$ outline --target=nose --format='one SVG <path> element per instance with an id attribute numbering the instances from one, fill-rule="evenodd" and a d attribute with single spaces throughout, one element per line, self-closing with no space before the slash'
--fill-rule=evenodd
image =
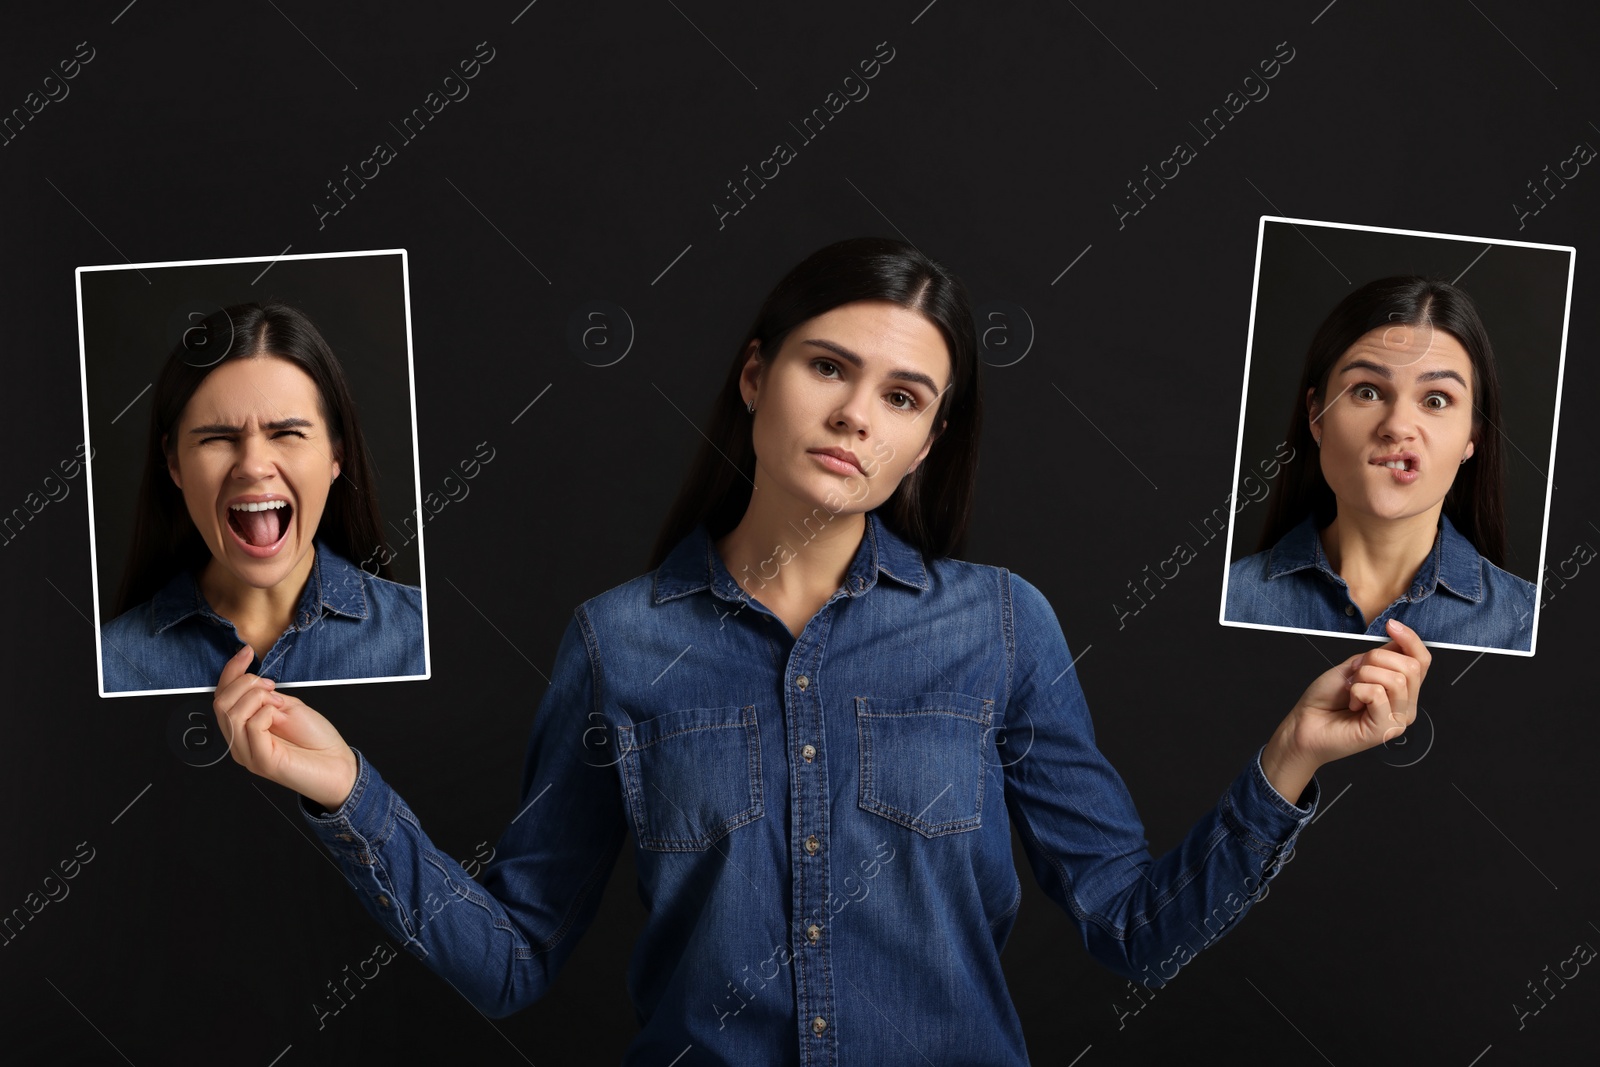
<path id="1" fill-rule="evenodd" d="M 1378 432 L 1383 439 L 1394 442 L 1409 441 L 1415 437 L 1415 419 L 1408 404 L 1398 399 L 1388 405 L 1378 427 Z"/>
<path id="2" fill-rule="evenodd" d="M 871 398 L 866 389 L 854 389 L 849 391 L 831 416 L 831 426 L 865 438 L 869 429 L 868 408 Z"/>
<path id="3" fill-rule="evenodd" d="M 275 465 L 272 460 L 269 442 L 263 434 L 256 432 L 247 432 L 242 435 L 237 454 L 234 472 L 236 478 L 254 483 L 275 475 Z"/>

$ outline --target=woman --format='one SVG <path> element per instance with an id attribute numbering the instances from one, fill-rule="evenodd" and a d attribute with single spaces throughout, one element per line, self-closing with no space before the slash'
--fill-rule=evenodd
<path id="1" fill-rule="evenodd" d="M 291 306 L 270 303 L 232 305 L 190 331 L 169 356 L 156 385 L 133 537 L 113 620 L 101 626 L 101 657 L 105 692 L 210 686 L 229 657 L 249 647 L 251 673 L 282 682 L 424 675 L 421 590 L 391 581 L 386 564 L 370 574 L 352 564 L 382 543 L 382 527 L 365 443 L 341 365 L 311 321 Z"/>
<path id="2" fill-rule="evenodd" d="M 626 1063 L 684 1064 L 911 1063 L 1025 1064 L 1027 1052 L 999 961 L 1021 897 L 1010 848 L 1014 820 L 1042 886 L 1077 919 L 1092 953 L 1119 973 L 1158 986 L 1264 893 L 1317 805 L 1316 766 L 1399 734 L 1412 719 L 1429 654 L 1410 630 L 1320 676 L 1212 810 L 1175 851 L 1152 863 L 1128 792 L 1098 750 L 1063 633 L 1042 593 L 1008 570 L 956 561 L 969 513 L 980 415 L 974 332 L 965 288 L 943 268 L 901 242 L 865 238 L 826 246 L 795 268 L 769 296 L 732 365 L 699 459 L 660 536 L 653 570 L 580 605 L 567 625 L 529 743 L 521 805 L 478 884 L 433 846 L 401 799 L 319 713 L 233 662 L 219 676 L 214 706 L 236 762 L 303 794 L 301 809 L 375 919 L 488 1016 L 506 1016 L 542 996 L 594 914 L 615 855 L 629 832 L 648 914 L 628 977 L 641 1025 Z"/>
<path id="3" fill-rule="evenodd" d="M 1227 582 L 1225 620 L 1381 637 L 1389 619 L 1399 619 L 1434 643 L 1528 651 L 1531 644 L 1535 586 L 1501 569 L 1506 544 L 1498 378 L 1487 333 L 1470 297 L 1452 284 L 1405 275 L 1375 280 L 1345 297 L 1318 328 L 1307 354 L 1286 440 L 1295 450 L 1278 477 L 1259 551 L 1230 565 Z"/>

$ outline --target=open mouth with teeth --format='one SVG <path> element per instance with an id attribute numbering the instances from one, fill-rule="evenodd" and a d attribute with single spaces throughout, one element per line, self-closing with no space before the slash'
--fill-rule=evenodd
<path id="1" fill-rule="evenodd" d="M 229 505 L 228 525 L 243 549 L 251 555 L 262 556 L 272 555 L 281 547 L 289 532 L 293 515 L 293 506 L 286 500 L 270 500 Z"/>

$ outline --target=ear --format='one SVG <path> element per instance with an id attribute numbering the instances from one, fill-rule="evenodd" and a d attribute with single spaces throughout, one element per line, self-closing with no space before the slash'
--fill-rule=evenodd
<path id="1" fill-rule="evenodd" d="M 162 451 L 166 459 L 169 476 L 177 487 L 182 491 L 181 473 L 174 453 L 168 450 L 168 434 L 163 434 L 161 440 Z"/>
<path id="2" fill-rule="evenodd" d="M 932 444 L 944 431 L 948 425 L 948 420 L 941 420 L 940 426 L 930 434 L 915 459 L 906 471 L 907 475 L 912 474 L 923 461 L 931 449 Z"/>
<path id="3" fill-rule="evenodd" d="M 333 449 L 332 476 L 329 483 L 337 481 L 342 469 L 343 460 L 344 459 L 342 445 L 335 445 Z"/>
<path id="4" fill-rule="evenodd" d="M 1463 463 L 1474 455 L 1475 451 L 1475 441 L 1469 439 L 1462 460 Z"/>
<path id="5" fill-rule="evenodd" d="M 752 339 L 745 348 L 745 363 L 740 373 L 740 391 L 746 408 L 756 401 L 766 364 L 760 357 L 760 340 Z"/>
<path id="6" fill-rule="evenodd" d="M 1316 396 L 1316 388 L 1308 388 L 1305 399 L 1308 417 L 1308 428 L 1314 426 L 1322 411 L 1322 406 Z M 1313 428 L 1311 430 L 1313 438 L 1317 438 L 1320 434 Z"/>

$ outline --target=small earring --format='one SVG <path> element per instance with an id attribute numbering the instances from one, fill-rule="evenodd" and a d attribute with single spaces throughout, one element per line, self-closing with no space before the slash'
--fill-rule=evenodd
<path id="1" fill-rule="evenodd" d="M 751 402 L 748 406 L 748 411 L 753 414 L 756 410 L 755 403 Z"/>
<path id="2" fill-rule="evenodd" d="M 1469 457 L 1467 456 L 1463 456 L 1459 464 L 1463 466 Z"/>
<path id="3" fill-rule="evenodd" d="M 1314 442 L 1317 447 L 1320 448 L 1320 436 L 1314 436 Z"/>

